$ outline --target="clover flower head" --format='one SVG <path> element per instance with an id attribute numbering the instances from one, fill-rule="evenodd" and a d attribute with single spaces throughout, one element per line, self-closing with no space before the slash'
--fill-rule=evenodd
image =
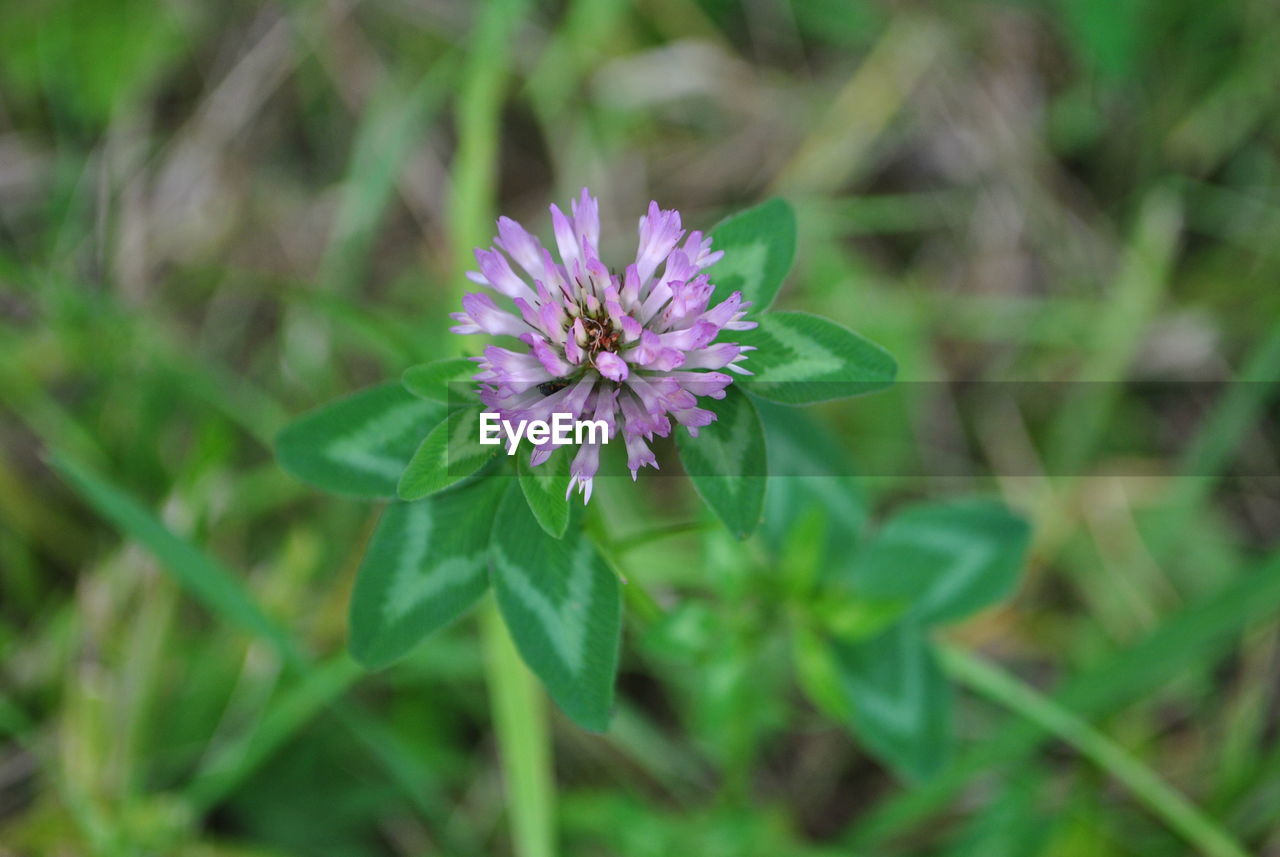
<path id="1" fill-rule="evenodd" d="M 738 291 L 713 307 L 708 306 L 715 288 L 703 271 L 724 255 L 711 250 L 711 239 L 696 230 L 685 234 L 678 211 L 660 209 L 655 201 L 640 219 L 636 258 L 619 275 L 600 262 L 598 248 L 600 225 L 597 200 L 584 188 L 566 216 L 554 203 L 550 208 L 558 259 L 518 223 L 504 216 L 497 221 L 496 248 L 475 250 L 479 270 L 468 273 L 467 278 L 509 300 L 515 311 L 502 308 L 487 292 L 466 294 L 452 333 L 515 337 L 523 348 L 488 346 L 477 360 L 481 400 L 506 420 L 550 420 L 557 413 L 606 422 L 610 442 L 621 432 L 633 481 L 642 466 L 659 467 L 647 441 L 671 434 L 673 420 L 695 435 L 716 419 L 714 412 L 697 406 L 699 397 L 723 398 L 732 378 L 721 369 L 750 375 L 741 365 L 751 347 L 716 340 L 723 330 L 747 330 L 757 325 L 744 319 L 747 304 Z M 582 443 L 571 463 L 569 493 L 576 485 L 588 502 L 601 451 L 599 443 Z M 542 464 L 556 449 L 550 441 L 532 450 L 530 464 Z"/>

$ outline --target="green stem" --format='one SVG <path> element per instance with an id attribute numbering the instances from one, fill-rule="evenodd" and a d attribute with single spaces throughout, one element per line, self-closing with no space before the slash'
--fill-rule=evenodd
<path id="1" fill-rule="evenodd" d="M 490 0 L 474 5 L 476 18 L 471 33 L 455 109 L 459 143 L 451 169 L 452 185 L 449 206 L 453 244 L 453 262 L 462 270 L 471 263 L 473 248 L 487 244 L 492 234 L 492 222 L 497 183 L 497 162 L 501 132 L 501 111 L 505 96 L 512 56 L 512 38 L 524 15 L 526 0 Z"/>
<path id="2" fill-rule="evenodd" d="M 952 646 L 943 646 L 940 653 L 949 673 L 979 693 L 1002 705 L 1070 745 L 1125 786 L 1154 814 L 1207 857 L 1248 857 L 1244 848 L 1202 811 L 1131 754 L 1071 712 L 999 668 Z"/>
<path id="3" fill-rule="evenodd" d="M 659 540 L 675 537 L 706 529 L 707 525 L 704 520 L 694 520 L 659 524 L 618 539 L 612 546 L 613 550 L 620 555 Z"/>
<path id="4" fill-rule="evenodd" d="M 486 673 L 493 717 L 504 775 L 514 852 L 519 857 L 553 857 L 555 852 L 554 811 L 555 791 L 545 697 L 517 652 L 494 602 L 490 599 L 479 612 L 486 654 Z"/>
<path id="5" fill-rule="evenodd" d="M 476 14 L 455 107 L 459 143 L 451 170 L 451 193 L 449 203 L 454 265 L 460 272 L 469 262 L 473 248 L 487 243 L 492 233 L 492 221 L 497 183 L 497 162 L 501 130 L 501 117 L 512 57 L 511 43 L 523 16 L 527 0 L 491 0 L 474 6 Z M 545 697 L 518 654 L 492 598 L 479 611 L 486 656 L 486 679 L 505 783 L 514 853 L 519 857 L 551 857 L 555 854 L 554 817 L 555 790 Z"/>

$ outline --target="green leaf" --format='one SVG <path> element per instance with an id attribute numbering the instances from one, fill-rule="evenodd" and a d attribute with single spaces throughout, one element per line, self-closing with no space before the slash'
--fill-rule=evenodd
<path id="1" fill-rule="evenodd" d="M 747 538 L 760 521 L 766 484 L 766 455 L 763 429 L 754 403 L 735 386 L 729 386 L 725 399 L 700 402 L 718 416 L 716 421 L 700 430 L 698 437 L 691 437 L 685 432 L 678 432 L 676 439 L 681 458 L 697 492 L 737 538 Z"/>
<path id="2" fill-rule="evenodd" d="M 915 506 L 890 519 L 855 560 L 852 582 L 859 595 L 870 599 L 910 603 L 912 614 L 925 624 L 953 621 L 969 615 L 1006 597 L 1014 589 L 1031 536 L 1026 522 L 998 503 L 976 499 Z"/>
<path id="3" fill-rule="evenodd" d="M 371 668 L 386 665 L 408 652 L 421 640 L 467 611 L 487 588 L 487 549 L 495 510 L 504 482 L 494 479 L 480 479 L 471 484 L 412 503 L 393 503 L 385 510 L 360 567 L 350 607 L 350 651 L 363 664 Z"/>
<path id="4" fill-rule="evenodd" d="M 412 366 L 403 373 L 401 380 L 406 389 L 418 397 L 446 404 L 458 404 L 461 384 L 469 382 L 478 370 L 477 364 L 469 358 L 459 357 L 445 359 Z M 449 395 L 452 388 L 453 396 L 452 402 Z"/>
<path id="5" fill-rule="evenodd" d="M 479 415 L 482 410 L 481 405 L 454 410 L 423 440 L 403 473 L 397 489 L 399 497 L 404 500 L 416 500 L 434 493 L 473 474 L 499 453 L 503 446 L 484 446 L 479 443 Z"/>
<path id="6" fill-rule="evenodd" d="M 706 271 L 716 288 L 712 303 L 725 299 L 734 291 L 742 291 L 744 300 L 752 302 L 751 313 L 761 313 L 772 303 L 793 263 L 796 243 L 796 224 L 794 212 L 785 200 L 773 198 L 755 207 L 728 217 L 712 229 L 713 250 L 724 250 L 723 258 Z"/>
<path id="7" fill-rule="evenodd" d="M 528 452 L 521 451 L 517 455 L 518 463 L 519 483 L 529 507 L 537 521 L 548 534 L 557 539 L 563 537 L 570 517 L 570 506 L 567 494 L 569 483 L 569 450 L 561 448 L 552 453 L 549 459 L 535 467 L 530 465 Z"/>
<path id="8" fill-rule="evenodd" d="M 443 406 L 413 397 L 398 383 L 392 382 L 369 388 L 328 404 L 300 417 L 279 433 L 275 445 L 278 460 L 282 468 L 294 476 L 324 490 L 343 495 L 370 498 L 395 496 L 397 483 L 419 442 L 446 414 Z"/>
<path id="9" fill-rule="evenodd" d="M 846 580 L 855 555 L 853 548 L 866 519 L 866 508 L 845 452 L 831 435 L 799 409 L 758 400 L 756 404 L 765 432 L 770 477 L 765 497 L 761 532 L 766 545 L 777 555 L 782 556 L 788 541 L 804 537 L 797 533 L 817 515 L 825 523 L 820 562 L 823 576 Z"/>
<path id="10" fill-rule="evenodd" d="M 792 629 L 791 652 L 797 683 L 809 698 L 826 716 L 839 721 L 848 721 L 852 716 L 852 709 L 844 690 L 844 684 L 832 647 L 827 640 L 804 623 L 796 623 Z"/>
<path id="11" fill-rule="evenodd" d="M 501 502 L 494 527 L 490 555 L 490 574 L 500 610 L 519 653 L 565 713 L 586 730 L 603 731 L 608 727 L 617 667 L 621 618 L 621 605 L 618 582 L 593 545 L 582 535 L 580 528 L 572 527 L 563 539 L 551 538 L 538 523 L 521 493 L 512 485 Z"/>
<path id="12" fill-rule="evenodd" d="M 951 741 L 951 689 L 919 624 L 907 620 L 896 623 L 872 639 L 855 642 L 836 642 L 831 645 L 841 686 L 851 713 L 852 728 L 871 751 L 903 776 L 913 780 L 923 779 L 941 767 L 949 757 Z"/>
<path id="13" fill-rule="evenodd" d="M 756 346 L 743 365 L 754 374 L 738 381 L 755 394 L 784 404 L 802 404 L 860 395 L 884 389 L 893 383 L 897 370 L 896 362 L 884 349 L 834 322 L 807 313 L 781 312 L 761 315 L 758 328 L 734 333 L 738 344 Z"/>

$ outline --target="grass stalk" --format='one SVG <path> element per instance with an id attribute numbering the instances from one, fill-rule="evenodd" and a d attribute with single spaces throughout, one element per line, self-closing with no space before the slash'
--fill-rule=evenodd
<path id="1" fill-rule="evenodd" d="M 486 656 L 486 676 L 491 697 L 491 707 L 504 775 L 514 853 L 519 857 L 552 857 L 555 853 L 554 813 L 555 793 L 545 698 L 535 678 L 523 664 L 494 602 L 490 599 L 479 611 Z"/>
<path id="2" fill-rule="evenodd" d="M 1126 750 L 1070 711 L 998 667 L 955 647 L 948 646 L 941 649 L 942 660 L 949 673 L 972 689 L 1064 741 L 1123 785 L 1149 810 L 1206 857 L 1247 857 L 1248 852 L 1227 832 L 1194 804 Z"/>
<path id="3" fill-rule="evenodd" d="M 452 188 L 449 207 L 455 271 L 461 272 L 470 263 L 472 248 L 487 242 L 491 229 L 497 182 L 496 166 L 501 128 L 500 119 L 510 63 L 511 37 L 523 16 L 524 0 L 493 0 L 478 7 L 456 105 L 458 147 L 451 170 Z M 545 699 L 536 681 L 521 660 L 492 599 L 479 610 L 493 723 L 497 738 L 506 791 L 513 850 L 517 857 L 551 857 L 555 852 L 554 819 L 555 789 Z"/>

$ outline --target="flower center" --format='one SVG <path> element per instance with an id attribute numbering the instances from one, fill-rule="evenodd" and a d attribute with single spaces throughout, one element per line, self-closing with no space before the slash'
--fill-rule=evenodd
<path id="1" fill-rule="evenodd" d="M 619 338 L 619 334 L 606 314 L 596 317 L 586 316 L 582 317 L 583 326 L 586 332 L 587 341 L 583 346 L 589 353 L 593 355 L 600 351 L 616 351 Z"/>

